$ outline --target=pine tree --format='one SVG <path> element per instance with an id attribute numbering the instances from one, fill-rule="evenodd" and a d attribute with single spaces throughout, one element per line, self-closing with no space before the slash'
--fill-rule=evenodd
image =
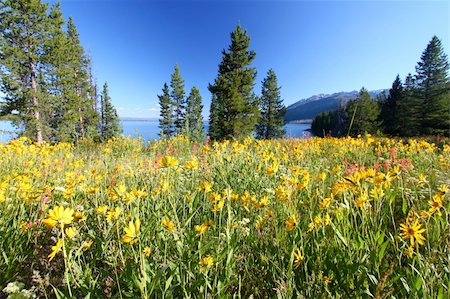
<path id="1" fill-rule="evenodd" d="M 346 127 L 348 135 L 355 136 L 366 133 L 376 133 L 379 129 L 379 123 L 378 119 L 380 112 L 379 104 L 371 98 L 368 92 L 365 88 L 362 88 L 359 93 L 358 97 L 354 100 L 349 102 L 346 107 Z"/>
<path id="2" fill-rule="evenodd" d="M 175 65 L 174 70 L 171 76 L 171 80 L 170 85 L 172 90 L 170 95 L 173 106 L 174 106 L 173 110 L 174 116 L 173 114 L 174 122 L 174 131 L 175 135 L 182 133 L 183 128 L 185 124 L 185 111 L 186 105 L 185 100 L 184 81 L 180 74 L 178 65 Z"/>
<path id="3" fill-rule="evenodd" d="M 398 135 L 400 129 L 398 120 L 399 114 L 399 104 L 402 100 L 403 94 L 403 85 L 399 75 L 398 75 L 393 83 L 388 96 L 384 101 L 381 101 L 381 111 L 380 116 L 382 123 L 384 133 L 391 135 Z"/>
<path id="4" fill-rule="evenodd" d="M 285 124 L 284 116 L 286 112 L 286 108 L 283 104 L 280 94 L 281 87 L 278 87 L 277 77 L 274 71 L 271 69 L 267 72 L 267 76 L 262 83 L 262 95 L 260 99 L 260 108 L 261 116 L 256 126 L 256 130 L 257 138 L 264 139 L 283 138 L 286 132 L 283 128 Z"/>
<path id="5" fill-rule="evenodd" d="M 443 50 L 440 40 L 435 35 L 431 40 L 422 54 L 421 58 L 416 67 L 416 80 L 418 95 L 422 102 L 422 109 L 421 122 L 423 134 L 449 134 L 450 126 L 450 83 L 448 74 L 449 64 L 447 57 Z"/>
<path id="6" fill-rule="evenodd" d="M 95 137 L 95 132 L 97 132 L 98 115 L 94 109 L 94 99 L 91 99 L 89 95 L 91 88 L 89 80 L 88 69 L 90 63 L 80 43 L 78 32 L 72 18 L 69 18 L 67 29 L 67 43 L 66 50 L 68 53 L 65 63 L 65 75 L 63 79 L 63 95 L 64 99 L 63 104 L 63 112 L 61 128 L 63 135 L 61 139 L 66 139 L 69 141 L 76 140 L 87 137 Z"/>
<path id="7" fill-rule="evenodd" d="M 109 90 L 106 81 L 103 87 L 103 91 L 101 97 L 101 136 L 102 140 L 107 140 L 117 136 L 121 134 L 122 130 L 117 112 L 111 101 L 109 94 Z"/>
<path id="8" fill-rule="evenodd" d="M 203 107 L 202 103 L 202 99 L 199 91 L 194 85 L 191 90 L 187 100 L 185 120 L 184 134 L 193 140 L 201 142 L 205 139 L 204 130 L 202 112 Z"/>
<path id="9" fill-rule="evenodd" d="M 399 135 L 404 136 L 415 136 L 420 134 L 421 128 L 421 116 L 422 102 L 418 95 L 416 84 L 414 77 L 409 73 L 406 78 L 403 87 L 402 95 L 398 104 L 397 124 L 398 124 Z"/>
<path id="10" fill-rule="evenodd" d="M 16 114 L 16 126 L 23 125 L 22 135 L 26 136 L 38 142 L 48 140 L 52 130 L 48 125 L 48 95 L 45 88 L 44 75 L 46 71 L 45 57 L 45 46 L 48 42 L 48 28 L 47 5 L 38 0 L 6 0 L 0 2 L 0 57 L 2 62 L 0 66 L 0 74 L 1 90 L 5 95 L 5 104 L 2 108 L 2 114 Z"/>
<path id="11" fill-rule="evenodd" d="M 162 95 L 158 95 L 160 108 L 160 114 L 159 125 L 160 131 L 159 136 L 162 138 L 168 138 L 172 137 L 174 133 L 173 106 L 171 99 L 168 85 L 165 83 L 162 91 Z"/>
<path id="12" fill-rule="evenodd" d="M 208 88 L 212 94 L 212 108 L 215 109 L 209 112 L 214 116 L 214 121 L 210 123 L 210 136 L 219 139 L 230 138 L 241 139 L 250 135 L 255 128 L 255 125 L 259 117 L 258 100 L 253 91 L 254 81 L 256 77 L 256 72 L 255 68 L 250 66 L 256 55 L 254 51 L 248 51 L 250 39 L 246 32 L 238 25 L 235 30 L 231 33 L 231 44 L 228 48 L 228 51 L 223 50 L 222 55 L 222 61 L 219 66 L 218 77 L 215 79 L 214 84 L 210 84 Z"/>
<path id="13" fill-rule="evenodd" d="M 338 110 L 332 110 L 330 111 L 322 112 L 317 115 L 314 119 L 311 125 L 311 132 L 316 136 L 323 137 L 327 136 L 331 136 L 335 130 L 337 126 L 338 118 Z"/>

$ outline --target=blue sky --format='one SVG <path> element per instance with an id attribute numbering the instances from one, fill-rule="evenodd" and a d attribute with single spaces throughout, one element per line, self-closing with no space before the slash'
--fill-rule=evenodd
<path id="1" fill-rule="evenodd" d="M 422 52 L 434 34 L 441 39 L 447 54 L 449 49 L 449 21 L 450 9 L 448 1 L 233 1 L 205 0 L 201 1 L 87 0 L 62 0 L 61 4 L 65 19 L 72 15 L 79 31 L 82 43 L 93 59 L 93 66 L 99 85 L 108 82 L 113 103 L 122 117 L 158 117 L 159 111 L 157 94 L 161 93 L 164 82 L 169 82 L 175 63 L 179 64 L 187 95 L 193 85 L 200 89 L 204 105 L 204 116 L 208 115 L 211 95 L 206 87 L 215 80 L 221 58 L 221 51 L 230 45 L 230 33 L 239 22 L 252 38 L 250 48 L 256 51 L 256 58 L 253 64 L 258 72 L 254 93 L 260 94 L 261 83 L 270 67 L 275 70 L 281 88 L 281 95 L 287 105 L 316 94 L 356 90 L 363 86 L 370 90 L 390 87 L 398 72 L 403 79 L 409 72 L 413 73 Z"/>

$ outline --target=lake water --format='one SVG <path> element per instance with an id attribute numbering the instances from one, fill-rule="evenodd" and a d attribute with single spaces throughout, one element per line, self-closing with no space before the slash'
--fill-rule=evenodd
<path id="1" fill-rule="evenodd" d="M 123 135 L 128 136 L 135 137 L 133 138 L 140 137 L 146 141 L 159 138 L 158 134 L 159 132 L 159 124 L 157 120 L 152 121 L 136 120 L 122 120 L 121 123 L 123 130 Z M 290 138 L 304 138 L 310 136 L 309 132 L 305 130 L 310 128 L 310 124 L 287 124 L 285 127 L 286 133 L 285 137 Z M 0 142 L 4 142 L 8 141 L 15 136 L 14 131 L 15 130 L 11 123 L 7 121 L 0 121 Z M 208 126 L 205 122 L 205 129 L 208 130 Z"/>

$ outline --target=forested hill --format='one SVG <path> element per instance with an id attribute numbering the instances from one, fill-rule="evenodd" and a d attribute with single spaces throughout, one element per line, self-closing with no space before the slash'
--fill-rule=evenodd
<path id="1" fill-rule="evenodd" d="M 341 92 L 335 93 L 330 95 L 324 94 L 315 95 L 309 98 L 301 100 L 287 107 L 287 110 L 284 118 L 288 122 L 292 121 L 305 120 L 312 120 L 317 115 L 321 112 L 337 109 L 340 102 L 344 103 L 352 99 L 356 99 L 358 95 L 358 91 L 355 91 L 348 92 Z M 375 90 L 368 92 L 372 98 L 376 98 L 379 94 L 387 90 Z"/>

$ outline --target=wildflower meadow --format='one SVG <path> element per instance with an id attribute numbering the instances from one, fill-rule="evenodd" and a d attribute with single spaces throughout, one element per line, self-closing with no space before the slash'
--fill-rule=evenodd
<path id="1" fill-rule="evenodd" d="M 450 290 L 450 147 L 446 139 L 437 144 L 423 140 L 378 138 L 368 135 L 360 138 L 288 139 L 264 141 L 251 139 L 196 144 L 181 136 L 145 144 L 141 140 L 122 137 L 100 144 L 85 140 L 78 143 L 39 144 L 20 138 L 0 146 L 0 297 L 19 298 L 237 298 L 449 298 Z"/>

